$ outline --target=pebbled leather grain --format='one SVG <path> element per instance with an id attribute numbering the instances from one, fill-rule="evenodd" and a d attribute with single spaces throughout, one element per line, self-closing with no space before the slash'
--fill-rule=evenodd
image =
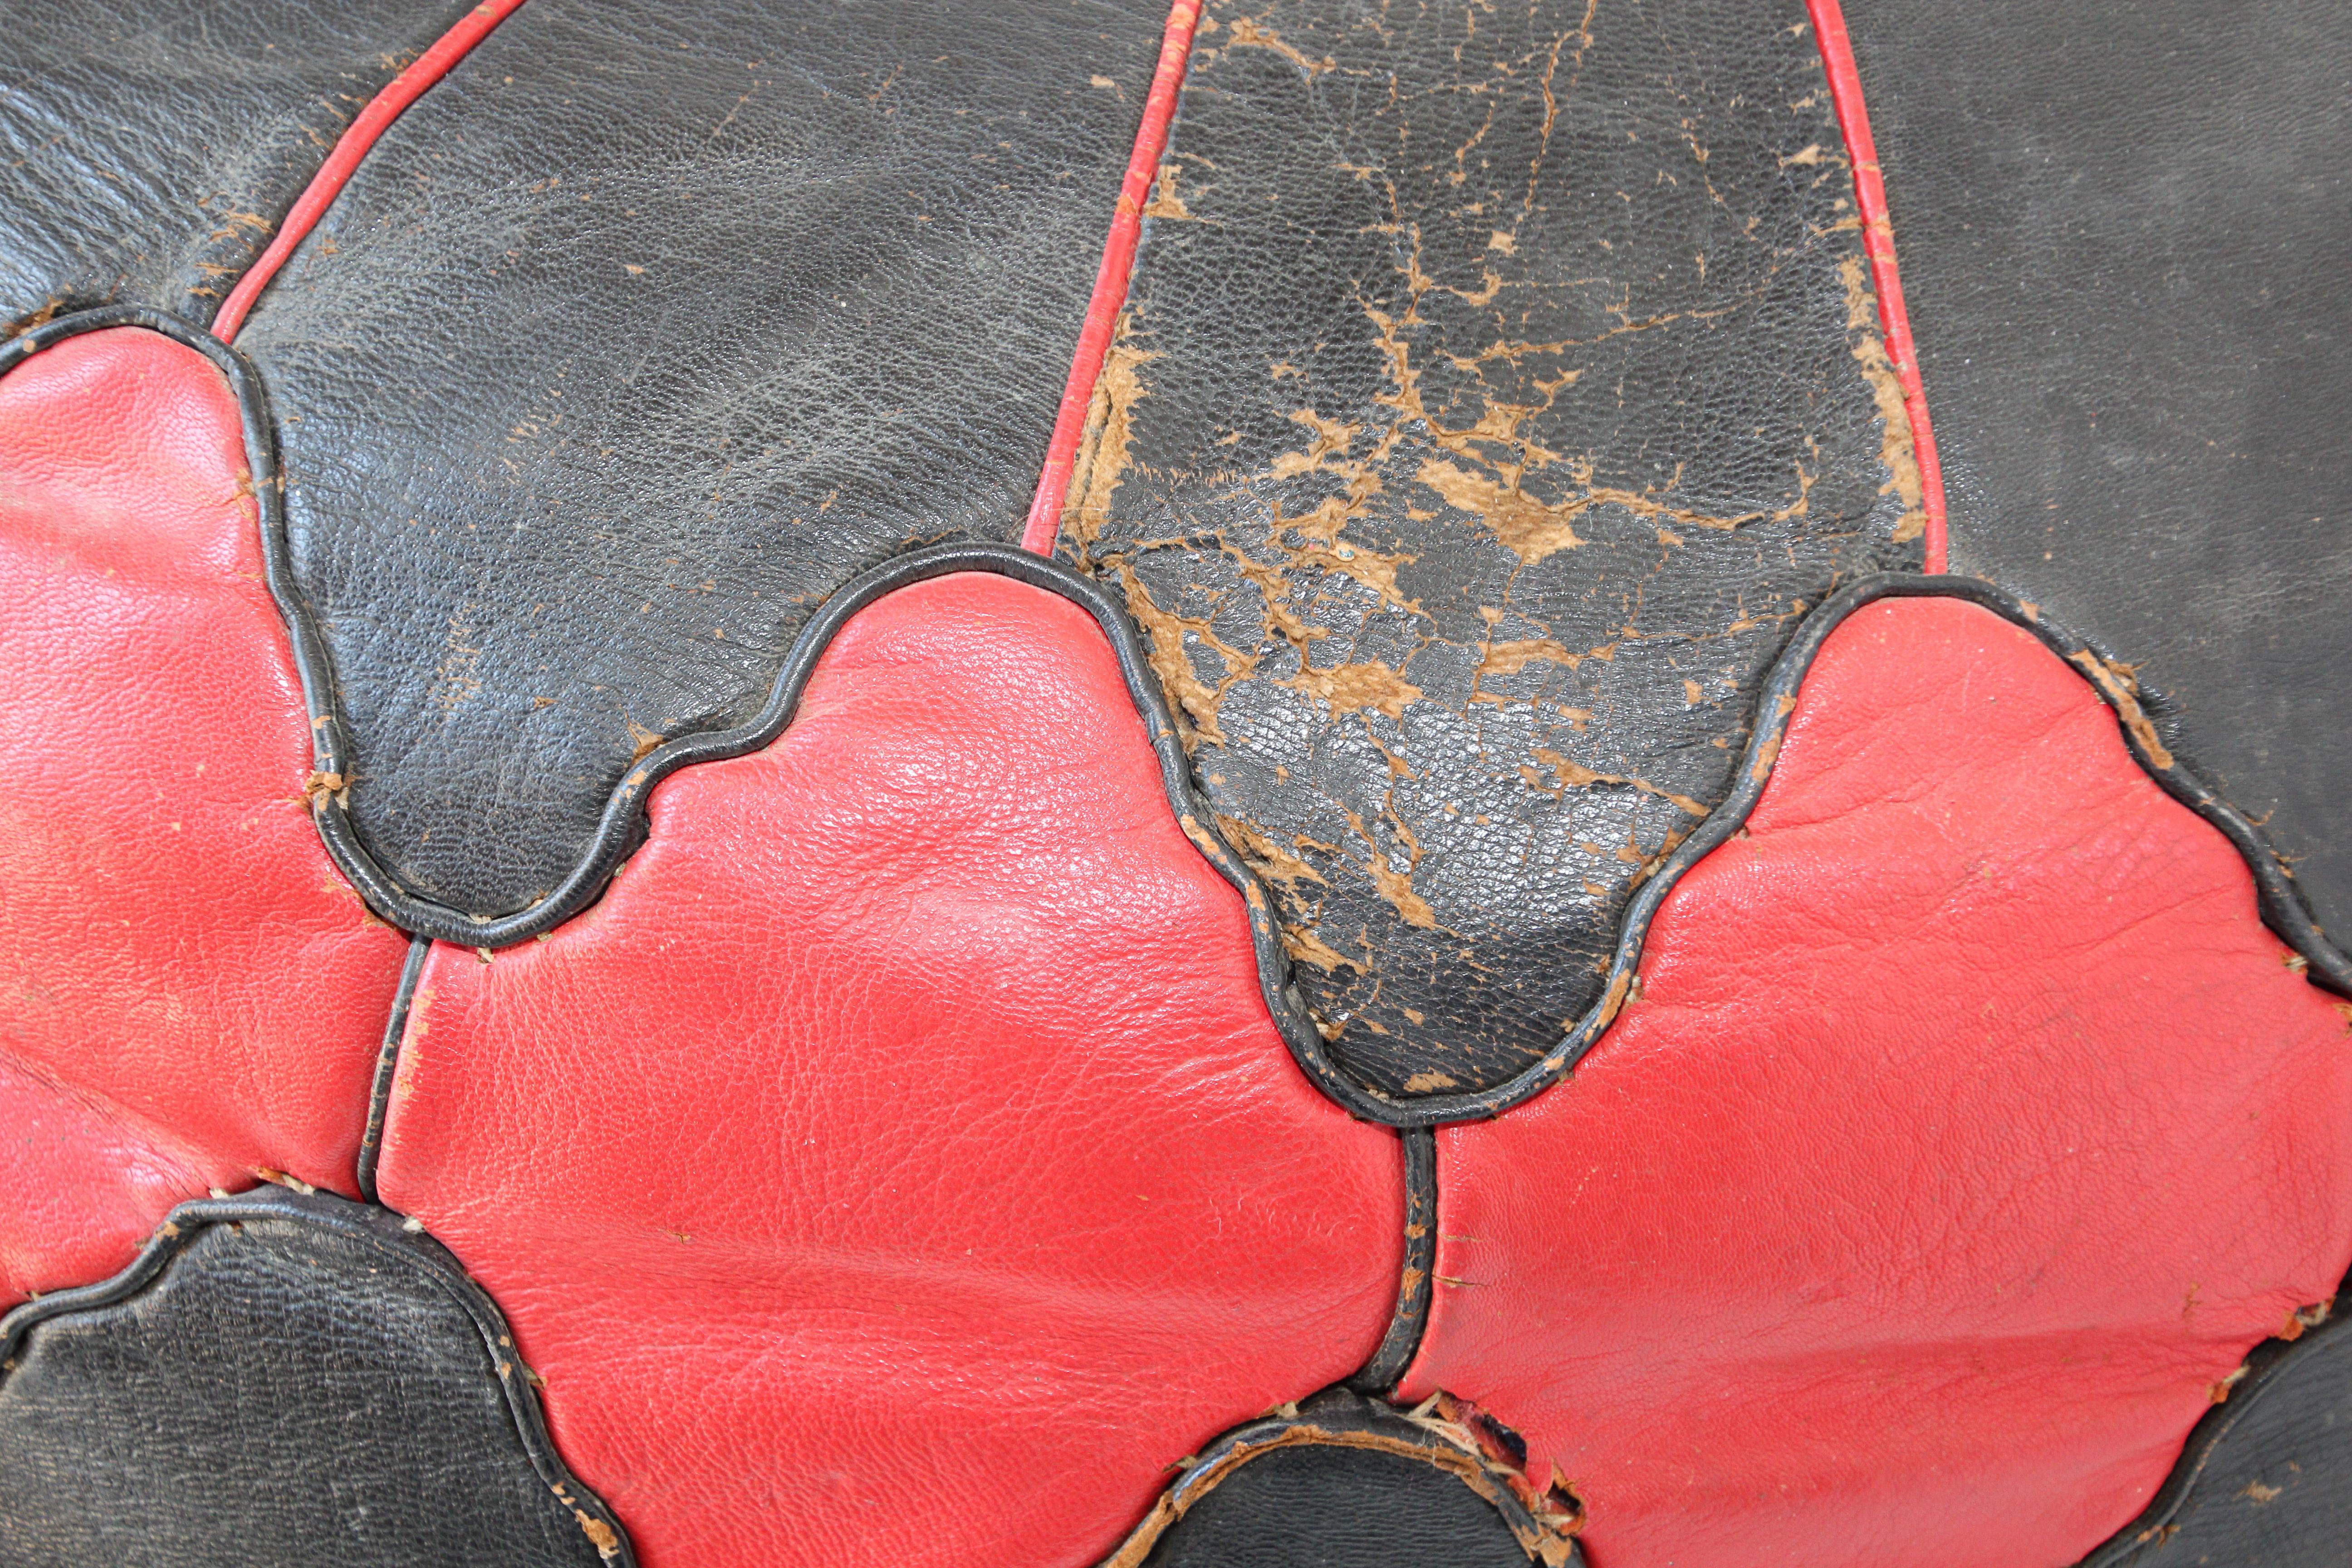
<path id="1" fill-rule="evenodd" d="M 1876 0 L 1850 16 L 1948 489 L 1954 569 L 1999 579 L 2134 663 L 2173 748 L 2268 831 L 2339 946 L 2352 929 L 2352 433 L 2337 412 L 2352 389 L 2352 284 L 2342 240 L 2352 228 L 2352 35 L 2329 0 L 2257 0 L 2221 8 L 2179 0 L 2089 9 L 2011 0 L 1962 8 L 1915 0 Z"/>
<path id="2" fill-rule="evenodd" d="M 138 1269 L 100 1287 L 39 1301 L 0 1321 L 0 1556 L 18 1568 L 441 1568 L 460 1563 L 587 1568 L 630 1558 L 608 1515 L 548 1456 L 526 1379 L 493 1309 L 431 1238 L 404 1233 L 398 1217 L 329 1198 L 275 1193 L 181 1207 Z"/>
<path id="3" fill-rule="evenodd" d="M 152 1147 L 171 1157 L 122 1189 L 93 1188 L 79 1216 L 58 1213 L 58 1194 L 0 1187 L 0 1233 L 51 1232 L 37 1246 L 79 1249 L 110 1271 L 173 1201 L 215 1184 L 248 1185 L 263 1167 L 349 1192 L 376 1044 L 403 958 L 402 937 L 370 916 L 325 857 L 305 807 L 309 724 L 278 613 L 266 587 L 237 405 L 218 370 L 194 351 L 145 330 L 89 331 L 34 353 L 0 376 L 0 678 L 10 695 L 0 710 L 0 1055 L 12 1062 L 10 1125 L 73 1117 L 76 1161 Z M 43 1288 L 87 1281 L 43 1274 Z"/>
<path id="4" fill-rule="evenodd" d="M 467 10 L 471 0 L 376 0 L 362 7 L 289 0 L 20 0 L 6 9 L 6 59 L 0 63 L 0 321 L 18 321 L 119 301 L 150 304 L 206 324 L 236 279 L 264 247 L 340 133 L 372 95 Z"/>
<path id="5" fill-rule="evenodd" d="M 1013 535 L 1035 482 L 1165 21 L 1160 0 L 1023 0 L 985 8 L 750 0 L 679 9 L 650 0 L 529 0 L 386 133 L 240 334 L 279 411 L 297 573 L 327 627 L 360 762 L 350 808 L 373 853 L 418 893 L 475 915 L 525 909 L 578 861 L 612 786 L 655 738 L 724 727 L 757 707 L 809 608 L 849 576 L 919 538 Z"/>
<path id="6" fill-rule="evenodd" d="M 1404 1398 L 1448 1388 L 1525 1434 L 1532 1474 L 1554 1464 L 1587 1506 L 1582 1540 L 1611 1568 L 1969 1567 L 2075 1561 L 2141 1510 L 2246 1349 L 2335 1289 L 2352 1254 L 2352 1025 L 2260 921 L 2245 861 L 2138 766 L 2089 683 L 2023 628 L 1955 599 L 1904 599 L 1861 608 L 1830 636 L 1803 682 L 1770 780 L 1742 833 L 1685 874 L 1653 923 L 1636 996 L 1569 1079 L 1497 1121 L 1440 1131 L 1438 1291 Z"/>
<path id="7" fill-rule="evenodd" d="M 1803 608 L 1847 574 L 1917 563 L 1921 518 L 1899 395 L 1877 342 L 1847 167 L 1816 47 L 1796 0 L 1545 0 L 1527 7 L 1381 10 L 1234 1 L 1208 6 L 1063 534 L 1071 559 L 1121 584 L 1146 630 L 1220 820 L 1275 889 L 1306 986 L 1339 1060 L 1391 1094 L 1488 1088 L 1532 1064 L 1593 1004 L 1630 889 L 1727 788 L 1757 684 Z"/>
<path id="8" fill-rule="evenodd" d="M 1299 1074 L 1264 1005 L 1244 902 L 1185 836 L 1111 648 L 1090 614 L 1047 590 L 974 571 L 901 588 L 852 617 L 816 667 L 791 727 L 767 750 L 679 771 L 654 791 L 651 836 L 597 904 L 543 938 L 488 955 L 436 945 L 418 984 L 394 1085 L 377 1186 L 387 1205 L 422 1218 L 499 1300 L 546 1389 L 551 1428 L 565 1457 L 625 1520 L 649 1568 L 814 1561 L 919 1568 L 1082 1568 L 1108 1553 L 1165 1486 L 1167 1467 L 1238 1422 L 1343 1379 L 1370 1360 L 1394 1312 L 1402 1249 L 1399 1138 L 1339 1111 Z"/>
<path id="9" fill-rule="evenodd" d="M 2148 1510 L 2084 1563 L 2083 1568 L 2165 1568 L 2176 1563 L 2227 1568 L 2321 1568 L 2352 1557 L 2352 1349 L 2343 1323 L 2330 1322 L 2291 1342 L 2272 1341 L 2250 1356 L 2246 1377 L 2194 1429 L 2172 1481 Z"/>

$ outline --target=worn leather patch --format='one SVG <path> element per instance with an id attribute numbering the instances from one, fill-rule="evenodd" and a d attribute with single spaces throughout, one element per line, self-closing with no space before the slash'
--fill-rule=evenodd
<path id="1" fill-rule="evenodd" d="M 468 10 L 470 0 L 383 0 L 362 6 L 310 5 L 302 0 L 33 0 L 6 8 L 6 62 L 0 66 L 0 321 L 18 322 L 115 301 L 152 304 L 204 324 L 261 248 L 342 131 L 374 92 Z"/>
<path id="2" fill-rule="evenodd" d="M 647 0 L 530 0 L 388 130 L 239 334 L 278 410 L 295 572 L 323 626 L 356 752 L 349 810 L 373 855 L 414 892 L 472 915 L 529 909 L 581 860 L 613 786 L 658 739 L 724 727 L 758 708 L 808 610 L 856 571 L 923 538 L 1014 535 L 1037 478 L 1166 20 L 1160 0 L 1023 0 L 982 10 L 891 5 L 854 11 L 798 0 L 682 11 Z"/>
<path id="3" fill-rule="evenodd" d="M 265 1563 L 289 1568 L 428 1568 L 469 1562 L 539 1568 L 634 1562 L 616 1521 L 553 1457 L 524 1364 L 497 1310 L 435 1241 L 404 1230 L 399 1217 L 336 1199 L 269 1190 L 250 1196 L 182 1205 L 127 1272 L 104 1284 L 31 1302 L 0 1323 L 0 1559 L 46 1568 L 194 1568 Z"/>
<path id="4" fill-rule="evenodd" d="M 1899 395 L 1877 340 L 1847 165 L 1801 5 L 1554 0 L 1505 15 L 1454 7 L 1372 14 L 1285 0 L 1209 7 L 1063 531 L 1066 555 L 1125 588 L 1224 828 L 1274 887 L 1308 995 L 1341 1063 L 1392 1095 L 1486 1088 L 1530 1066 L 1594 1003 L 1626 899 L 1729 786 L 1758 683 L 1806 607 L 1851 574 L 1917 563 L 1922 520 Z"/>

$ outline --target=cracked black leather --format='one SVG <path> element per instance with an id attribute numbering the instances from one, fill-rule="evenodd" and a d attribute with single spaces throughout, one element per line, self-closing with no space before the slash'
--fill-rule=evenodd
<path id="1" fill-rule="evenodd" d="M 1527 1512 L 1512 1500 L 1499 1507 L 1453 1472 L 1398 1448 L 1462 1457 L 1444 1442 L 1384 1405 L 1337 1393 L 1305 1401 L 1295 1416 L 1255 1423 L 1206 1448 L 1192 1474 L 1171 1489 L 1184 1511 L 1161 1530 L 1142 1561 L 1146 1568 L 1527 1568 L 1532 1559 L 1512 1528 L 1531 1529 Z M 1237 1443 L 1265 1443 L 1286 1426 L 1312 1429 L 1316 1439 L 1298 1446 L 1266 1447 L 1227 1469 L 1220 1466 Z M 1345 1438 L 1370 1436 L 1388 1447 L 1347 1447 Z"/>
<path id="2" fill-rule="evenodd" d="M 2352 385 L 2352 277 L 2343 242 L 2352 227 L 2352 35 L 2331 0 L 2255 0 L 2226 7 L 2174 0 L 2089 9 L 2010 0 L 1962 8 L 1919 0 L 1879 0 L 1848 17 L 1888 192 L 1895 243 L 1949 500 L 1952 568 L 2000 580 L 2134 664 L 2181 757 L 2265 828 L 2340 947 L 2352 923 L 2352 429 L 2341 414 Z"/>
<path id="3" fill-rule="evenodd" d="M 259 252 L 344 127 L 375 92 L 467 12 L 471 0 L 380 0 L 362 7 L 280 0 L 28 0 L 5 10 L 5 59 L 0 59 L 0 321 L 121 301 L 149 304 L 207 324 L 228 289 Z"/>
<path id="4" fill-rule="evenodd" d="M 1597 1000 L 1622 911 L 1639 878 L 1728 789 L 1758 686 L 1804 607 L 1848 575 L 1919 563 L 1916 477 L 1864 279 L 1851 179 L 1813 38 L 1798 0 L 1546 0 L 1527 9 L 1365 13 L 1297 0 L 1208 7 L 1063 537 L 1079 564 L 1120 582 L 1147 632 L 1219 820 L 1274 888 L 1308 996 L 1341 1062 L 1391 1094 L 1487 1088 L 1530 1066 Z"/>
<path id="5" fill-rule="evenodd" d="M 179 1208 L 158 1247 L 161 1273 L 38 1299 L 0 1324 L 0 1559 L 16 1568 L 437 1568 L 463 1563 L 584 1567 L 603 1563 L 599 1539 L 628 1556 L 603 1508 L 560 1468 L 535 1465 L 516 1412 L 499 1373 L 524 1377 L 494 1312 L 437 1243 L 402 1233 L 398 1217 L 332 1198 L 270 1193 Z"/>
<path id="6" fill-rule="evenodd" d="M 2175 1473 L 2146 1512 L 2085 1561 L 2083 1568 L 2331 1568 L 2352 1559 L 2352 1324 L 2334 1321 L 2291 1342 L 2267 1342 L 2250 1358 L 2247 1377 L 2193 1429 Z"/>
<path id="7" fill-rule="evenodd" d="M 526 909 L 579 860 L 612 788 L 653 739 L 724 727 L 757 710 L 808 610 L 845 578 L 920 539 L 1016 536 L 1037 479 L 1166 20 L 1160 0 L 1021 0 L 983 8 L 752 0 L 682 10 L 649 0 L 530 0 L 390 129 L 240 335 L 278 411 L 295 574 L 325 626 L 357 759 L 350 810 L 375 857 L 417 893 L 473 915 Z"/>

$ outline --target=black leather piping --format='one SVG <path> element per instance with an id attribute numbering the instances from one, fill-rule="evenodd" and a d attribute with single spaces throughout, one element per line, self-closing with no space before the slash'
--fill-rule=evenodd
<path id="1" fill-rule="evenodd" d="M 1503 1466 L 1481 1454 L 1466 1431 L 1335 1388 L 1229 1431 L 1186 1460 L 1183 1473 L 1157 1500 L 1149 1514 L 1099 1568 L 1139 1568 L 1163 1534 L 1199 1501 L 1251 1460 L 1277 1449 L 1303 1446 L 1363 1447 L 1414 1458 L 1453 1474 L 1496 1509 L 1531 1561 L 1553 1568 L 1582 1568 L 1580 1545 L 1554 1521 L 1538 1520 L 1511 1485 L 1515 1478 Z"/>
<path id="2" fill-rule="evenodd" d="M 1648 877 L 1627 905 L 1603 996 L 1544 1058 L 1509 1079 L 1482 1090 L 1398 1098 L 1363 1084 L 1334 1063 L 1291 973 L 1272 902 L 1252 870 L 1219 835 L 1127 610 L 1094 581 L 1012 545 L 970 542 L 919 548 L 860 574 L 836 591 L 799 634 L 760 713 L 741 726 L 667 740 L 638 761 L 610 795 L 590 849 L 549 898 L 523 910 L 481 919 L 415 896 L 383 869 L 360 841 L 341 797 L 355 779 L 355 760 L 339 709 L 330 652 L 291 574 L 273 429 L 259 377 L 241 355 L 186 321 L 145 306 L 112 306 L 51 321 L 0 346 L 0 374 L 33 353 L 81 332 L 114 326 L 145 326 L 203 353 L 224 372 L 239 401 L 271 592 L 285 617 L 314 736 L 313 816 L 330 854 L 369 905 L 415 935 L 486 949 L 509 945 L 545 931 L 595 900 L 616 865 L 643 839 L 645 799 L 662 778 L 684 766 L 740 755 L 771 744 L 791 722 L 804 684 L 831 640 L 854 615 L 896 589 L 956 572 L 992 572 L 1059 595 L 1091 613 L 1107 636 L 1159 761 L 1170 805 L 1193 845 L 1242 894 L 1251 924 L 1265 1001 L 1297 1064 L 1326 1094 L 1359 1118 L 1405 1129 L 1494 1117 L 1558 1081 L 1608 1028 L 1631 990 L 1650 922 L 1683 873 L 1738 831 L 1763 794 L 1802 679 L 1829 635 L 1853 611 L 1887 598 L 1950 597 L 1979 605 L 2027 630 L 2080 670 L 2118 716 L 2129 751 L 2168 792 L 2224 834 L 2252 868 L 2266 924 L 2305 959 L 2311 980 L 2352 995 L 2352 961 L 2326 942 L 2259 828 L 2175 761 L 2148 749 L 2156 735 L 2139 702 L 2087 640 L 2056 629 L 2014 594 L 1974 578 L 1890 573 L 1857 578 L 1809 613 L 1757 695 L 1756 721 L 1729 795 Z"/>
<path id="3" fill-rule="evenodd" d="M 578 1518 L 603 1527 L 588 1532 L 607 1562 L 634 1568 L 635 1553 L 619 1519 L 570 1472 L 552 1446 L 529 1371 L 513 1350 L 510 1331 L 500 1311 L 444 1247 L 388 1211 L 323 1194 L 307 1194 L 272 1187 L 229 1198 L 197 1200 L 173 1207 L 131 1263 L 110 1279 L 41 1296 L 0 1317 L 0 1379 L 13 1369 L 23 1337 L 37 1324 L 68 1313 L 119 1304 L 153 1284 L 174 1257 L 208 1226 L 258 1221 L 305 1223 L 365 1242 L 389 1261 L 424 1274 L 468 1315 L 497 1374 L 519 1436 L 536 1474 Z"/>
<path id="4" fill-rule="evenodd" d="M 375 1180 L 384 1127 L 401 1047 L 418 980 L 433 942 L 420 934 L 411 940 L 380 1047 L 372 1081 L 368 1112 L 356 1163 L 355 1183 L 362 1198 L 372 1204 L 379 1201 Z"/>
<path id="5" fill-rule="evenodd" d="M 1427 1322 L 1432 1295 L 1436 1247 L 1437 1173 L 1433 1131 L 1423 1128 L 1400 1129 L 1405 1171 L 1404 1244 L 1397 1301 L 1390 1326 L 1369 1363 L 1344 1385 L 1355 1393 L 1384 1395 L 1401 1381 L 1418 1352 Z"/>

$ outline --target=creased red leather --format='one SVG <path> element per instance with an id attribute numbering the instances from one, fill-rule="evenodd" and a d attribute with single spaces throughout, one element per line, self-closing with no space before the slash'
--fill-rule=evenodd
<path id="1" fill-rule="evenodd" d="M 1536 1472 L 1555 1462 L 1589 1507 L 1586 1540 L 1597 1568 L 2034 1568 L 2072 1563 L 2133 1517 L 2165 1477 L 2189 1428 L 2250 1346 L 2336 1289 L 2352 1250 L 2352 1043 L 2344 1016 L 2258 922 L 2251 878 L 2236 852 L 2137 766 L 2087 683 L 2022 630 L 1957 600 L 1907 600 L 1862 609 L 1831 637 L 1806 680 L 1772 779 L 1746 831 L 1690 871 L 1661 909 L 1643 961 L 1643 994 L 1566 1081 L 1500 1120 L 1440 1132 L 1438 1287 L 1426 1341 L 1404 1392 L 1451 1389 L 1525 1433 Z"/>
<path id="2" fill-rule="evenodd" d="M 267 591 L 236 402 L 219 372 L 191 349 L 128 327 L 84 334 L 38 353 L 0 379 L 0 1052 L 23 1068 L 0 1080 L 0 1137 L 66 1139 L 76 1150 L 0 1156 L 0 1254 L 122 1261 L 168 1205 L 211 1184 L 250 1185 L 262 1166 L 349 1193 L 375 1050 L 403 958 L 403 938 L 373 921 L 330 865 L 301 800 L 310 755 L 307 719 L 279 619 Z M 184 1151 L 61 1207 L 56 1192 L 121 1150 Z M 49 1269 L 38 1288 L 75 1282 Z"/>
<path id="3" fill-rule="evenodd" d="M 680 771 L 654 792 L 651 837 L 597 905 L 544 938 L 492 955 L 438 947 L 421 981 L 396 1081 L 378 1182 L 386 1203 L 425 1222 L 499 1300 L 544 1389 L 553 1434 L 569 1464 L 624 1517 L 647 1568 L 860 1563 L 902 1568 L 1076 1568 L 1104 1556 L 1165 1485 L 1170 1466 L 1222 1429 L 1344 1377 L 1370 1356 L 1393 1310 L 1402 1251 L 1402 1156 L 1393 1132 L 1349 1121 L 1297 1072 L 1263 1005 L 1243 903 L 1183 837 L 1106 639 L 1087 614 L 1052 593 L 973 573 L 903 588 L 857 616 L 824 656 L 792 727 L 767 751 Z"/>

